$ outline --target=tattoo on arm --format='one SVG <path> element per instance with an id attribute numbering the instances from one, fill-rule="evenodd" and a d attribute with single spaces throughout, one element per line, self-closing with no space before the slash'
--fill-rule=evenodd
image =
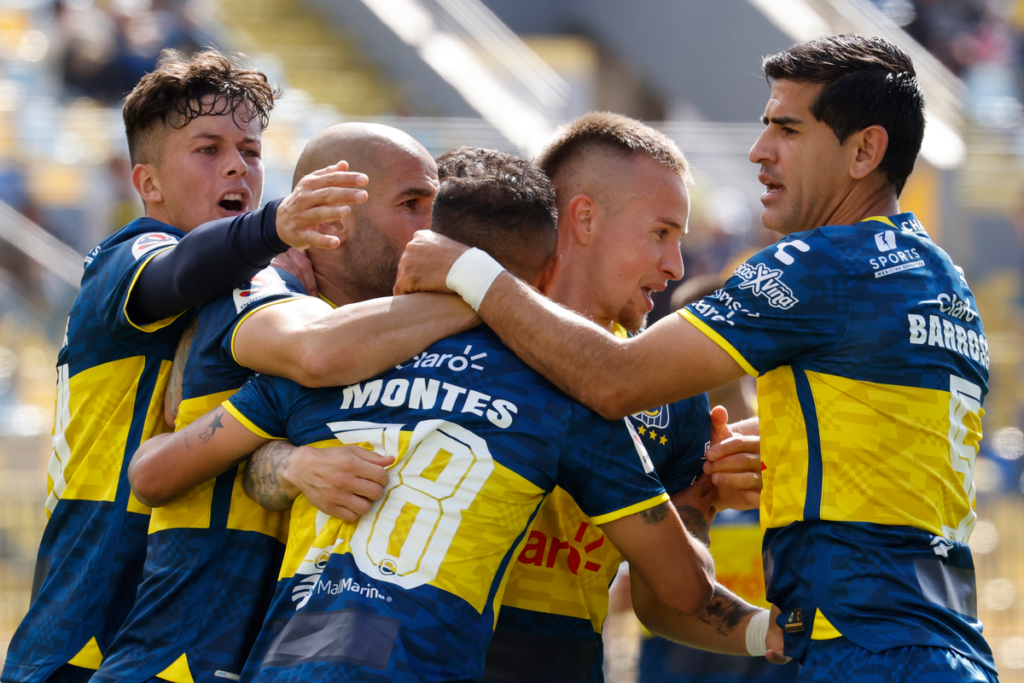
<path id="1" fill-rule="evenodd" d="M 263 507 L 270 510 L 284 510 L 291 506 L 293 500 L 283 489 L 281 476 L 295 447 L 285 441 L 272 441 L 265 444 L 255 451 L 246 467 L 243 479 L 243 487 L 246 494 Z"/>
<path id="2" fill-rule="evenodd" d="M 731 634 L 747 615 L 757 611 L 757 608 L 745 602 L 736 596 L 717 589 L 715 595 L 709 604 L 697 617 L 700 622 L 714 626 L 716 632 L 725 637 Z"/>
<path id="3" fill-rule="evenodd" d="M 659 524 L 668 514 L 668 503 L 663 503 L 654 507 L 644 510 L 639 513 L 646 524 Z"/>
<path id="4" fill-rule="evenodd" d="M 223 428 L 222 419 L 223 419 L 224 411 L 223 407 L 219 407 L 213 412 L 207 427 L 199 435 L 199 437 L 204 444 L 209 442 L 213 437 L 218 429 Z"/>
<path id="5" fill-rule="evenodd" d="M 709 526 L 706 518 L 700 510 L 692 506 L 686 505 L 678 505 L 676 509 L 684 525 L 689 532 L 703 544 L 709 548 L 711 543 L 709 532 Z"/>

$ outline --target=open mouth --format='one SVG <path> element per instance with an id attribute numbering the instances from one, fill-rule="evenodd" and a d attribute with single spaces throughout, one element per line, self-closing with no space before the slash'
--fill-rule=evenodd
<path id="1" fill-rule="evenodd" d="M 229 212 L 241 212 L 245 210 L 244 197 L 238 193 L 230 193 L 225 195 L 223 199 L 217 205 Z"/>

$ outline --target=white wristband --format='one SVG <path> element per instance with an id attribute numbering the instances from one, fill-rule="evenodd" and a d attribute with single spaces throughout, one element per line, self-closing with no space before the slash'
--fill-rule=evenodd
<path id="1" fill-rule="evenodd" d="M 748 652 L 751 656 L 765 656 L 767 649 L 766 638 L 770 622 L 770 612 L 767 610 L 761 610 L 753 615 L 748 623 L 746 631 L 746 645 Z"/>
<path id="2" fill-rule="evenodd" d="M 473 309 L 477 311 L 492 284 L 499 274 L 505 270 L 498 262 L 485 252 L 476 248 L 471 248 L 460 256 L 451 267 L 446 278 L 446 286 L 461 296 Z"/>

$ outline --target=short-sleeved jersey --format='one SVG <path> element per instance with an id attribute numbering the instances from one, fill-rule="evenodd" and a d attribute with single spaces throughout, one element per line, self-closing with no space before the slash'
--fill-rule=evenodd
<path id="1" fill-rule="evenodd" d="M 547 681 L 601 683 L 604 679 L 601 631 L 609 608 L 609 588 L 624 558 L 567 492 L 557 487 L 542 505 L 527 534 L 526 543 L 512 563 L 497 625 L 488 652 L 484 681 L 543 683 Z M 705 453 L 710 444 L 710 409 L 706 393 L 653 410 L 633 414 L 628 418 L 649 455 L 655 471 L 669 495 L 689 487 L 702 473 Z M 617 326 L 616 335 L 626 337 L 626 330 Z"/>
<path id="2" fill-rule="evenodd" d="M 397 457 L 384 494 L 355 525 L 326 516 L 300 495 L 293 505 L 286 554 L 274 599 L 242 680 L 446 681 L 479 679 L 499 608 L 509 563 L 544 497 L 558 485 L 570 493 L 597 525 L 661 504 L 669 498 L 622 421 L 609 422 L 565 396 L 514 356 L 489 329 L 480 328 L 437 342 L 417 358 L 371 380 L 347 387 L 309 390 L 283 379 L 257 376 L 224 405 L 256 434 L 314 446 L 359 445 Z"/>
<path id="3" fill-rule="evenodd" d="M 757 376 L 764 486 L 761 501 L 768 597 L 788 621 L 786 652 L 799 657 L 809 640 L 843 636 L 872 651 L 911 645 L 947 647 L 992 668 L 992 659 L 976 616 L 973 564 L 967 542 L 976 520 L 973 475 L 989 366 L 988 345 L 974 299 L 962 273 L 930 238 L 912 213 L 869 219 L 852 226 L 828 226 L 787 236 L 741 264 L 722 289 L 680 313 L 722 347 L 748 372 Z"/>
<path id="4" fill-rule="evenodd" d="M 273 593 L 287 534 L 287 514 L 265 510 L 243 493 L 242 484 L 243 466 L 236 466 L 152 512 L 143 580 L 134 606 L 93 681 L 147 681 L 155 676 L 173 683 L 212 683 L 240 675 Z M 175 424 L 179 430 L 217 406 L 241 387 L 254 373 L 237 362 L 232 344 L 239 326 L 258 310 L 304 297 L 306 292 L 292 275 L 269 267 L 256 275 L 250 282 L 198 309 L 196 331 L 182 375 L 182 398 Z"/>
<path id="5" fill-rule="evenodd" d="M 57 391 L 53 444 L 48 470 L 46 511 L 49 517 L 40 546 L 30 608 L 11 641 L 2 680 L 20 683 L 40 683 L 65 662 L 95 670 L 133 603 L 145 556 L 145 533 L 151 511 L 132 496 L 126 472 L 130 457 L 141 441 L 167 429 L 162 414 L 163 397 L 177 342 L 189 316 L 180 316 L 146 325 L 137 325 L 127 317 L 126 306 L 130 292 L 145 265 L 161 251 L 173 247 L 185 233 L 148 217 L 132 222 L 94 248 L 86 258 L 81 290 L 73 303 L 57 365 Z"/>

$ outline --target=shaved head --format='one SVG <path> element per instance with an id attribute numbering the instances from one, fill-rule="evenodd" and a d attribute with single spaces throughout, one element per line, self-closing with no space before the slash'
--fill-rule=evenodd
<path id="1" fill-rule="evenodd" d="M 353 122 L 331 126 L 317 133 L 308 141 L 298 161 L 293 177 L 293 188 L 303 176 L 343 160 L 349 161 L 349 169 L 371 175 L 384 171 L 391 154 L 430 157 L 429 153 L 420 143 L 403 131 L 381 124 Z"/>
<path id="2" fill-rule="evenodd" d="M 318 277 L 328 279 L 340 290 L 336 303 L 340 304 L 390 295 L 396 278 L 398 263 L 405 246 L 416 230 L 430 228 L 432 206 L 438 187 L 437 166 L 430 154 L 420 143 L 404 132 L 385 125 L 353 122 L 330 126 L 311 138 L 302 152 L 293 177 L 293 186 L 306 175 L 344 160 L 348 162 L 350 171 L 364 173 L 370 178 L 366 188 L 368 198 L 365 203 L 354 205 L 351 215 L 341 221 L 343 243 L 337 250 L 310 249 L 309 256 Z"/>

